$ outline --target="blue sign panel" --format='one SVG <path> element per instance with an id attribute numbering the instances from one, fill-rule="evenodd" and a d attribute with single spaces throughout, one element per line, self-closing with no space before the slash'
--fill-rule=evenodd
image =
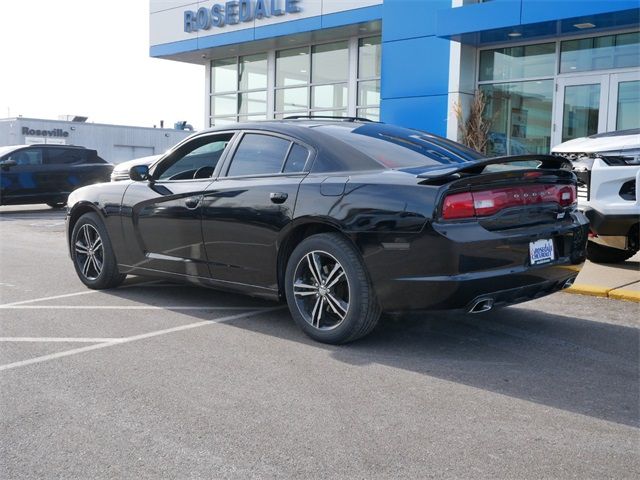
<path id="1" fill-rule="evenodd" d="M 207 30 L 213 27 L 223 27 L 226 25 L 233 25 L 244 22 L 248 22 L 265 18 L 300 12 L 301 8 L 298 4 L 301 0 L 230 0 L 222 4 L 218 3 L 214 4 L 211 8 L 201 7 L 196 11 L 188 10 L 184 12 L 184 31 L 188 33 L 194 32 L 200 30 Z"/>

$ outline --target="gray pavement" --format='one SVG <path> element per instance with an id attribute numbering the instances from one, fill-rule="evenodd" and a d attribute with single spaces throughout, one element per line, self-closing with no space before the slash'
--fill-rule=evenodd
<path id="1" fill-rule="evenodd" d="M 640 475 L 639 388 L 639 305 L 629 302 L 561 293 L 525 304 L 475 316 L 446 314 L 416 315 L 401 319 L 386 318 L 371 336 L 350 346 L 332 347 L 311 342 L 295 326 L 285 308 L 256 299 L 135 277 L 117 290 L 89 293 L 76 277 L 63 245 L 63 213 L 39 207 L 0 207 L 0 478 L 636 478 Z"/>

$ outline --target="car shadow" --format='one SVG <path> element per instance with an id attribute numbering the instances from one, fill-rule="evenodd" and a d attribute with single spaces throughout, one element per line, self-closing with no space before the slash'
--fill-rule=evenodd
<path id="1" fill-rule="evenodd" d="M 631 426 L 639 426 L 639 365 L 640 351 L 638 329 L 585 319 L 575 312 L 570 315 L 556 315 L 528 308 L 524 306 L 505 308 L 479 315 L 440 313 L 415 315 L 399 318 L 384 316 L 375 330 L 366 338 L 348 345 L 333 346 L 317 343 L 305 336 L 295 324 L 285 308 L 275 312 L 228 321 L 228 325 L 325 350 L 334 359 L 350 365 L 361 366 L 380 364 L 608 421 Z M 185 286 L 165 287 L 162 292 L 163 304 L 182 304 L 186 301 L 203 301 L 205 305 L 222 306 L 272 307 L 278 304 L 233 294 Z M 112 295 L 146 303 L 151 286 L 145 289 L 123 289 L 107 291 Z M 205 310 L 180 311 L 199 319 L 207 319 L 210 313 Z"/>

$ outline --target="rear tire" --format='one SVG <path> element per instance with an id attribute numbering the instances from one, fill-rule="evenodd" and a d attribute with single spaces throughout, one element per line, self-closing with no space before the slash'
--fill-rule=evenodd
<path id="1" fill-rule="evenodd" d="M 81 281 L 88 287 L 92 289 L 106 289 L 118 287 L 125 279 L 127 275 L 119 273 L 116 260 L 107 231 L 100 217 L 95 213 L 86 213 L 79 218 L 72 231 L 71 238 L 71 255 L 76 272 Z"/>
<path id="2" fill-rule="evenodd" d="M 285 277 L 285 289 L 288 306 L 295 321 L 306 334 L 316 341 L 331 344 L 341 344 L 353 341 L 365 336 L 375 328 L 381 312 L 364 265 L 356 248 L 338 233 L 323 233 L 306 238 L 293 251 L 288 261 Z"/>
<path id="3" fill-rule="evenodd" d="M 636 252 L 633 250 L 623 250 L 598 244 L 589 240 L 587 247 L 587 258 L 594 263 L 621 263 L 632 257 Z"/>

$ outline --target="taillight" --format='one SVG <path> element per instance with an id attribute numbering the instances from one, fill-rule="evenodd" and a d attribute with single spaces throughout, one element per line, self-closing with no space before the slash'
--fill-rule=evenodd
<path id="1" fill-rule="evenodd" d="M 511 187 L 473 192 L 455 193 L 445 197 L 442 210 L 442 218 L 447 220 L 479 217 L 492 215 L 506 208 L 544 203 L 556 203 L 563 207 L 570 206 L 576 202 L 576 187 L 572 185 L 543 185 L 537 184 L 517 187 Z"/>

